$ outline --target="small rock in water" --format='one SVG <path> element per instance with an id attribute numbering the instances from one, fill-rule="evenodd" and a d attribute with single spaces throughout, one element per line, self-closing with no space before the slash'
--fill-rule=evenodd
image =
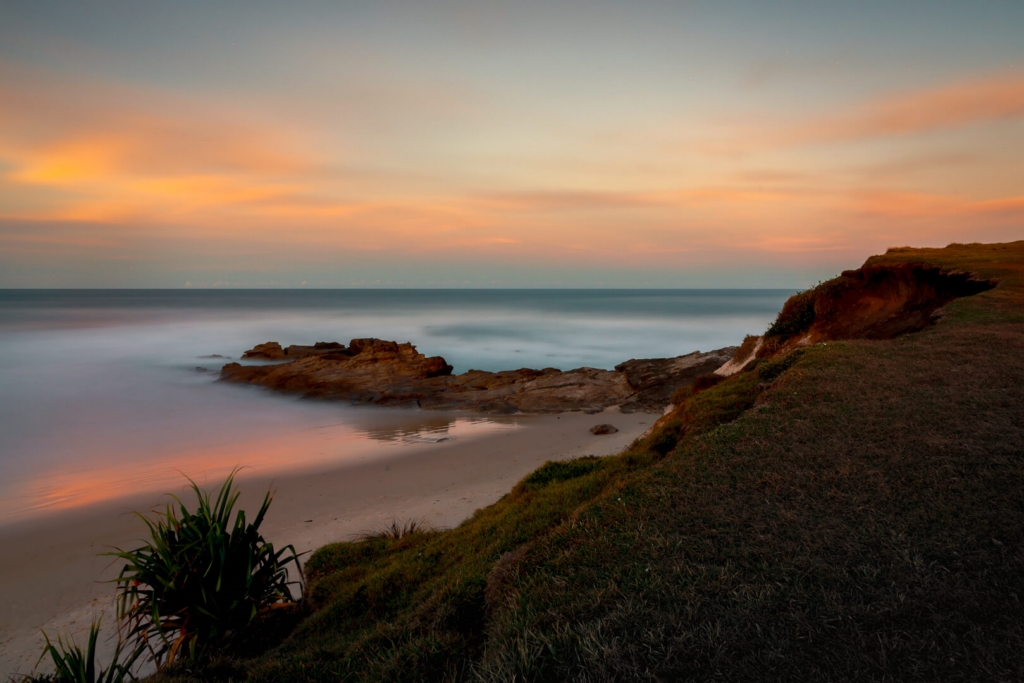
<path id="1" fill-rule="evenodd" d="M 194 367 L 195 372 L 203 372 L 201 373 L 209 372 L 208 368 L 199 366 Z"/>
<path id="2" fill-rule="evenodd" d="M 600 424 L 595 426 L 590 429 L 591 433 L 595 435 L 604 435 L 616 433 L 619 431 L 616 427 L 610 424 Z"/>

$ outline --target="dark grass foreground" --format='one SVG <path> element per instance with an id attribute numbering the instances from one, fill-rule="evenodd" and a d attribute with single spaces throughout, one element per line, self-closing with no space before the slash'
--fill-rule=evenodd
<path id="1" fill-rule="evenodd" d="M 647 438 L 617 457 L 548 464 L 517 485 L 513 492 L 452 531 L 393 534 L 320 549 L 307 564 L 308 615 L 282 644 L 253 659 L 227 657 L 162 680 L 246 679 L 256 681 L 382 680 L 579 681 L 631 680 L 826 681 L 1024 681 L 1024 276 L 1024 241 L 1008 245 L 967 245 L 938 250 L 893 250 L 870 264 L 922 262 L 996 279 L 997 288 L 948 304 L 938 325 L 890 340 L 827 342 L 775 359 L 693 394 Z"/>

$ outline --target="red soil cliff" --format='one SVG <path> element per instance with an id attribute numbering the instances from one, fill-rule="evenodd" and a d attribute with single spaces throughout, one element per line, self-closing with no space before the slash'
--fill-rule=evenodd
<path id="1" fill-rule="evenodd" d="M 921 262 L 891 265 L 868 265 L 856 270 L 844 271 L 840 276 L 790 298 L 765 336 L 759 357 L 772 356 L 798 346 L 839 339 L 887 339 L 906 333 L 920 330 L 933 322 L 939 309 L 956 298 L 973 295 L 995 287 L 996 283 L 964 272 L 948 271 Z"/>

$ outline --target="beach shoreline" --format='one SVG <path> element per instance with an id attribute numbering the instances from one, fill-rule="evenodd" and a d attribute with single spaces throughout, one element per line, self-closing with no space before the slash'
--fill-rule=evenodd
<path id="1" fill-rule="evenodd" d="M 624 414 L 614 408 L 599 414 L 570 413 L 516 416 L 516 427 L 481 434 L 472 438 L 420 443 L 373 458 L 337 465 L 326 464 L 276 476 L 239 473 L 240 509 L 255 510 L 268 489 L 274 491 L 274 501 L 261 532 L 277 547 L 291 543 L 300 554 L 377 530 L 394 520 L 418 520 L 439 528 L 455 526 L 510 491 L 514 484 L 546 461 L 618 453 L 652 425 L 659 415 L 644 413 Z M 133 510 L 145 511 L 169 501 L 166 495 L 145 494 L 63 511 L 0 527 L 0 539 L 9 554 L 0 571 L 0 669 L 0 676 L 30 672 L 43 649 L 41 630 L 51 634 L 76 635 L 81 643 L 92 619 L 103 615 L 105 637 L 114 633 L 113 580 L 121 565 L 112 558 L 99 555 L 116 547 L 134 548 L 146 529 Z M 607 422 L 619 428 L 616 434 L 596 436 L 589 431 L 592 426 Z M 101 643 L 101 652 L 113 651 L 113 642 Z"/>

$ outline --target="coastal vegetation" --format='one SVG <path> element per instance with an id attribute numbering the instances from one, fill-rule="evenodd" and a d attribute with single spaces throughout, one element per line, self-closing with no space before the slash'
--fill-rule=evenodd
<path id="1" fill-rule="evenodd" d="M 53 674 L 33 675 L 24 676 L 20 679 L 22 683 L 120 683 L 136 679 L 132 672 L 132 667 L 145 650 L 145 646 L 140 644 L 131 651 L 124 651 L 122 643 L 118 643 L 112 655 L 112 660 L 105 669 L 97 660 L 97 642 L 100 630 L 101 620 L 92 622 L 85 651 L 71 639 L 66 642 L 60 635 L 55 645 L 44 632 L 46 645 L 40 661 L 49 656 L 55 670 Z"/>
<path id="2" fill-rule="evenodd" d="M 192 513 L 178 497 L 153 519 L 137 512 L 150 534 L 150 541 L 135 549 L 105 553 L 126 561 L 117 579 L 117 614 L 120 625 L 111 663 L 103 670 L 97 660 L 97 641 L 101 622 L 93 621 L 86 650 L 59 635 L 55 646 L 44 632 L 46 644 L 40 662 L 49 655 L 55 669 L 54 673 L 22 676 L 24 683 L 118 683 L 136 678 L 132 667 L 147 650 L 158 667 L 180 662 L 195 663 L 207 659 L 210 653 L 229 642 L 237 654 L 262 647 L 262 640 L 283 622 L 266 617 L 272 609 L 293 607 L 295 600 L 289 587 L 296 585 L 301 593 L 301 565 L 292 545 L 276 550 L 258 532 L 273 499 L 268 491 L 255 518 L 247 524 L 244 510 L 233 511 L 240 495 L 233 482 L 237 469 L 228 476 L 214 497 L 189 479 L 197 502 Z M 299 580 L 289 582 L 288 565 L 292 565 Z"/>
<path id="3" fill-rule="evenodd" d="M 449 531 L 401 525 L 350 543 L 331 544 L 315 552 L 305 564 L 304 618 L 281 621 L 254 640 L 235 642 L 188 663 L 174 662 L 156 675 L 156 681 L 363 681 L 840 680 L 1019 680 L 1024 677 L 1024 504 L 1024 242 L 992 245 L 951 245 L 944 249 L 895 249 L 796 298 L 781 313 L 756 358 L 733 376 L 696 381 L 673 396 L 674 407 L 647 434 L 617 456 L 548 463 L 521 481 L 503 498 Z"/>
<path id="4" fill-rule="evenodd" d="M 272 501 L 269 491 L 254 519 L 247 524 L 244 510 L 232 515 L 239 496 L 232 471 L 214 497 L 189 480 L 198 501 L 192 513 L 178 497 L 153 519 L 139 513 L 150 533 L 150 541 L 135 549 L 109 553 L 126 562 L 117 579 L 117 610 L 127 641 L 148 649 L 157 663 L 170 663 L 180 659 L 192 661 L 251 624 L 262 611 L 292 602 L 289 578 L 287 568 L 290 563 L 299 575 L 299 562 L 292 545 L 276 550 L 258 532 Z"/>

